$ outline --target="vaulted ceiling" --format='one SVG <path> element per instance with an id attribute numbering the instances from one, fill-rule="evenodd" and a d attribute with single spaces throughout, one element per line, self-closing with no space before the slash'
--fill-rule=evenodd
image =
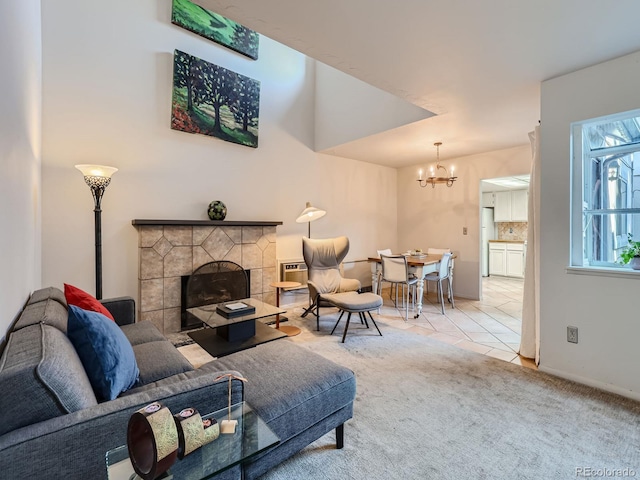
<path id="1" fill-rule="evenodd" d="M 255 30 L 262 34 L 374 86 L 434 113 L 432 117 L 334 147 L 328 153 L 394 167 L 416 164 L 435 159 L 434 142 L 441 140 L 440 159 L 458 157 L 528 144 L 528 134 L 540 119 L 540 83 L 545 80 L 611 59 L 640 49 L 640 2 L 636 0 L 529 0 L 313 0 L 194 0 L 199 4 Z"/>

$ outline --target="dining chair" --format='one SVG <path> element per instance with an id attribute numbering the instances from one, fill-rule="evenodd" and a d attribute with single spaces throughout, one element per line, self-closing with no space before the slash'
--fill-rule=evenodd
<path id="1" fill-rule="evenodd" d="M 382 271 L 380 268 L 377 272 L 377 285 L 378 287 L 376 293 L 381 296 L 382 288 Z M 390 249 L 383 249 L 381 250 L 377 250 L 378 257 L 381 257 L 383 255 L 389 256 L 393 255 L 392 250 Z M 390 288 L 389 298 L 393 300 L 393 283 Z"/>
<path id="2" fill-rule="evenodd" d="M 380 255 L 382 266 L 382 281 L 386 281 L 396 285 L 395 303 L 397 308 L 398 286 L 402 284 L 403 299 L 405 310 L 405 321 L 408 321 L 408 315 L 409 297 L 412 293 L 413 299 L 413 305 L 415 309 L 415 288 L 419 279 L 410 273 L 406 256 L 402 255 Z M 406 298 L 405 295 L 405 285 L 406 287 Z"/>
<path id="3" fill-rule="evenodd" d="M 450 253 L 452 252 L 450 248 L 427 248 L 427 255 L 441 255 L 445 253 Z M 450 265 L 451 277 L 450 281 L 453 282 L 453 276 L 454 260 L 452 257 Z M 428 280 L 425 284 L 425 293 L 428 293 L 428 287 L 429 283 Z M 451 302 L 450 298 L 447 299 Z"/>
<path id="4" fill-rule="evenodd" d="M 446 253 L 451 253 L 451 249 L 447 248 L 428 248 L 427 250 L 427 254 L 429 255 L 434 254 L 438 254 L 440 255 Z"/>
<path id="5" fill-rule="evenodd" d="M 437 289 L 438 299 L 440 302 L 443 316 L 445 312 L 444 307 L 443 281 L 447 279 L 448 285 L 449 299 L 452 305 L 452 308 L 455 308 L 453 289 L 453 285 L 451 279 L 451 269 L 452 253 L 443 253 L 442 258 L 440 262 L 440 266 L 438 271 L 426 275 L 424 280 L 437 282 Z"/>

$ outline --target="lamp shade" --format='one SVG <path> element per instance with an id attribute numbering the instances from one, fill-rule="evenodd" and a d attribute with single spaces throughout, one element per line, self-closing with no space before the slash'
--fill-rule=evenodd
<path id="1" fill-rule="evenodd" d="M 74 167 L 81 171 L 84 176 L 110 178 L 119 169 L 112 167 L 99 165 L 83 164 L 78 165 Z"/>
<path id="2" fill-rule="evenodd" d="M 312 207 L 310 202 L 306 202 L 306 207 L 301 213 L 296 220 L 296 223 L 306 223 L 314 221 L 322 217 L 326 214 L 326 211 L 313 207 Z"/>

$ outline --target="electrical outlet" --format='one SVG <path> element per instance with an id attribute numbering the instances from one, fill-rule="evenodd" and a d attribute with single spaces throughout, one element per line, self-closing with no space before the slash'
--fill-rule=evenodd
<path id="1" fill-rule="evenodd" d="M 578 343 L 578 327 L 571 326 L 567 326 L 567 341 L 571 343 Z"/>
<path id="2" fill-rule="evenodd" d="M 467 227 L 463 227 L 463 235 L 467 235 Z"/>

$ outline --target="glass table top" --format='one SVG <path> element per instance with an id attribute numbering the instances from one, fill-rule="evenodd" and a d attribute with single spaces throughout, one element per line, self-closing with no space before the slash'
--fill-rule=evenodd
<path id="1" fill-rule="evenodd" d="M 215 440 L 199 448 L 172 465 L 164 478 L 202 480 L 210 478 L 215 475 L 250 458 L 266 449 L 279 443 L 280 439 L 269 427 L 251 408 L 245 401 L 231 406 L 231 418 L 238 421 L 235 434 L 222 434 Z M 141 479 L 135 473 L 129 458 L 127 444 L 106 452 L 106 459 L 108 480 L 132 480 Z M 207 415 L 203 415 L 202 419 L 215 418 L 219 423 L 223 420 L 228 418 L 228 409 L 226 408 Z"/>
<path id="2" fill-rule="evenodd" d="M 213 304 L 190 308 L 186 311 L 194 316 L 199 320 L 214 328 L 263 318 L 285 313 L 287 311 L 280 308 L 263 302 L 253 298 L 246 298 L 244 299 L 231 301 L 220 304 Z M 218 305 L 223 305 L 241 302 L 255 307 L 255 312 L 246 315 L 228 318 L 216 312 Z"/>

